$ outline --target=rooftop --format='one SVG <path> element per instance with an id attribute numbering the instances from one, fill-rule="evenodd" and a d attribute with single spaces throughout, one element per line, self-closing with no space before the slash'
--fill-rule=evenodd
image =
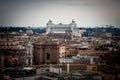
<path id="1" fill-rule="evenodd" d="M 38 41 L 33 44 L 36 45 L 52 45 L 50 44 L 54 45 L 57 45 L 58 44 L 57 41 L 47 40 L 43 40 L 45 41 Z"/>

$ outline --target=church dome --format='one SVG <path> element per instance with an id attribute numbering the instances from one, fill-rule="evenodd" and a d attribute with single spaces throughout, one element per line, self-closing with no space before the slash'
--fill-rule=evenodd
<path id="1" fill-rule="evenodd" d="M 33 32 L 30 26 L 29 26 L 26 32 L 26 34 L 33 34 Z"/>

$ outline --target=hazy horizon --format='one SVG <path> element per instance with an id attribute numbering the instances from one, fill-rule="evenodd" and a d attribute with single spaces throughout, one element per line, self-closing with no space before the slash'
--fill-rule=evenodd
<path id="1" fill-rule="evenodd" d="M 120 27 L 120 0 L 1 0 L 0 5 L 0 12 L 1 10 L 0 17 L 0 25 L 15 26 L 40 26 L 45 27 L 49 19 L 50 19 L 54 22 L 53 23 L 57 24 L 61 23 L 66 24 L 72 23 L 71 22 L 73 18 L 76 22 L 78 27 L 82 26 L 89 27 L 102 26 L 108 25 L 112 25 L 118 27 Z"/>

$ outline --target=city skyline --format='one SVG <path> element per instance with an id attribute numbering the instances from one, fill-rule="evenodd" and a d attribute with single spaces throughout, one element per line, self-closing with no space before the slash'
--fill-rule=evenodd
<path id="1" fill-rule="evenodd" d="M 118 0 L 81 0 L 9 0 L 1 0 L 0 7 L 1 12 L 0 17 L 0 25 L 17 26 L 46 26 L 46 24 L 50 18 L 53 22 L 53 23 L 57 24 L 61 23 L 66 24 L 72 23 L 71 22 L 73 18 L 76 22 L 78 27 L 82 26 L 91 27 L 99 26 L 112 25 L 118 27 L 120 27 L 120 10 L 119 12 L 120 7 L 120 5 L 119 7 L 120 1 Z"/>

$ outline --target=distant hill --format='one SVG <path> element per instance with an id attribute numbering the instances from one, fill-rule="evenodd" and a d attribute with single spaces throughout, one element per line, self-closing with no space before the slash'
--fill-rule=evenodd
<path id="1" fill-rule="evenodd" d="M 112 33 L 113 36 L 120 36 L 120 28 L 110 27 L 105 28 L 103 27 L 97 27 L 93 28 L 77 28 L 81 30 L 86 30 L 86 33 L 85 31 L 84 36 L 89 36 L 89 34 L 91 34 L 93 32 L 103 32 L 104 33 L 105 32 Z"/>
<path id="2" fill-rule="evenodd" d="M 86 33 L 85 31 L 84 36 L 89 36 L 90 33 L 91 35 L 91 33 L 96 31 L 103 32 L 108 32 L 114 34 L 112 35 L 120 36 L 120 28 L 110 27 L 105 28 L 103 27 L 87 28 L 82 27 L 84 28 L 82 28 L 81 26 L 80 28 L 77 28 L 81 30 L 86 30 Z M 0 32 L 17 32 L 21 31 L 25 32 L 28 28 L 29 27 L 14 27 L 4 26 L 0 26 Z M 32 31 L 35 33 L 45 33 L 46 32 L 46 28 L 44 27 L 31 27 Z"/>
<path id="3" fill-rule="evenodd" d="M 0 28 L 0 32 L 17 32 L 22 31 L 24 32 L 28 29 L 25 27 L 8 27 L 4 26 L 6 27 L 1 26 Z M 45 33 L 46 31 L 46 29 L 41 27 L 33 27 L 31 28 L 34 33 Z"/>

